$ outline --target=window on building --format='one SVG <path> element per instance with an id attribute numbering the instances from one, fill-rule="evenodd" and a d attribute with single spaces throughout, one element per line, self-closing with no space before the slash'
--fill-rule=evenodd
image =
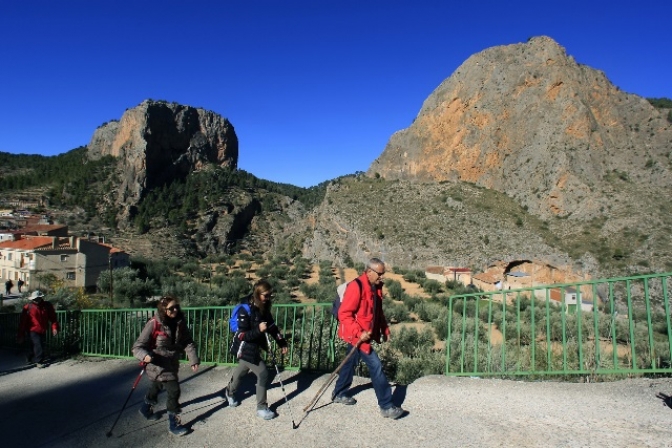
<path id="1" fill-rule="evenodd" d="M 11 252 L 7 254 L 7 260 L 10 261 L 12 260 L 12 254 Z"/>
<path id="2" fill-rule="evenodd" d="M 61 255 L 60 257 L 60 261 L 62 262 L 66 262 L 68 260 L 68 256 L 66 255 Z"/>
<path id="3" fill-rule="evenodd" d="M 69 280 L 75 280 L 76 278 L 75 272 L 73 271 L 71 272 L 67 272 L 66 275 L 66 279 Z"/>

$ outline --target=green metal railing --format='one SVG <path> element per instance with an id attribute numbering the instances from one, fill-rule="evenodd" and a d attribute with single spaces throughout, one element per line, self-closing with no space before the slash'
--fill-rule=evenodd
<path id="1" fill-rule="evenodd" d="M 452 296 L 448 299 L 446 325 L 445 374 L 458 376 L 535 377 L 542 376 L 660 374 L 672 374 L 672 326 L 670 316 L 669 281 L 672 273 L 666 273 L 541 286 L 502 291 L 482 292 Z M 57 315 L 62 331 L 58 336 L 47 339 L 51 352 L 121 358 L 131 357 L 131 346 L 154 311 L 150 309 L 116 309 L 108 310 L 58 311 Z M 275 321 L 290 345 L 288 354 L 277 358 L 286 369 L 331 371 L 343 356 L 343 344 L 336 336 L 336 325 L 331 315 L 331 304 L 276 304 L 273 309 Z M 183 308 L 203 363 L 230 365 L 235 363 L 229 349 L 232 336 L 227 324 L 233 307 Z M 15 348 L 19 314 L 0 314 L 0 346 Z"/>
<path id="2" fill-rule="evenodd" d="M 132 358 L 131 348 L 144 326 L 154 314 L 155 309 L 114 309 L 107 310 L 58 311 L 57 316 L 62 332 L 56 337 L 47 336 L 47 345 L 52 353 L 80 353 L 84 355 L 119 358 Z M 288 355 L 277 354 L 277 359 L 289 370 L 308 370 L 327 371 L 334 367 L 338 349 L 342 344 L 335 340 L 336 326 L 331 314 L 331 304 L 292 305 L 278 304 L 272 308 L 276 324 L 289 343 Z M 183 308 L 188 324 L 198 348 L 200 358 L 203 363 L 234 365 L 235 361 L 230 351 L 233 333 L 229 329 L 229 320 L 233 307 L 215 307 Z M 1 314 L 0 319 L 0 345 L 6 347 L 16 347 L 15 338 L 18 330 L 19 314 Z"/>
<path id="3" fill-rule="evenodd" d="M 334 364 L 335 354 L 334 333 L 329 304 L 303 305 L 288 305 L 278 304 L 273 307 L 274 318 L 278 327 L 289 343 L 289 349 L 287 355 L 277 357 L 287 369 L 327 370 Z M 118 357 L 131 357 L 130 348 L 145 324 L 155 311 L 147 309 L 100 310 L 82 310 L 80 333 L 82 337 L 82 354 L 87 355 Z M 233 334 L 229 329 L 229 320 L 233 307 L 215 307 L 183 308 L 202 362 L 229 365 L 234 365 L 235 361 L 230 349 Z"/>
<path id="4" fill-rule="evenodd" d="M 671 373 L 672 334 L 670 321 L 669 280 L 672 274 L 666 273 L 541 286 L 530 288 L 458 295 L 449 298 L 448 313 L 445 374 L 460 376 L 530 376 L 609 375 Z"/>

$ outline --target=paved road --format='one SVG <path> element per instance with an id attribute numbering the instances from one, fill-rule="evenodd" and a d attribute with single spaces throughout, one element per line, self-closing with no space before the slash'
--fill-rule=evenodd
<path id="1" fill-rule="evenodd" d="M 262 421 L 255 416 L 252 375 L 245 385 L 247 392 L 240 407 L 230 409 L 219 394 L 232 369 L 224 367 L 206 367 L 194 375 L 186 366 L 181 372 L 182 386 L 183 422 L 191 431 L 180 439 L 168 433 L 165 412 L 157 423 L 145 421 L 137 412 L 148 381 L 143 378 L 109 439 L 105 435 L 112 425 L 140 370 L 134 360 L 87 358 L 58 362 L 44 369 L 25 369 L 21 356 L 0 350 L 0 439 L 3 447 L 157 447 L 188 446 L 211 447 L 305 447 L 394 447 L 405 446 L 450 447 L 651 447 L 672 446 L 672 410 L 667 395 L 672 393 L 672 379 L 640 379 L 606 383 L 525 382 L 432 376 L 423 378 L 408 386 L 394 386 L 395 401 L 410 412 L 396 422 L 384 419 L 378 414 L 374 393 L 367 378 L 356 378 L 355 388 L 358 404 L 353 407 L 328 403 L 329 390 L 311 413 L 304 414 L 302 408 L 308 404 L 328 375 L 315 376 L 283 372 L 282 377 L 291 404 L 291 414 L 277 381 L 269 391 L 269 402 L 279 415 L 272 421 Z"/>

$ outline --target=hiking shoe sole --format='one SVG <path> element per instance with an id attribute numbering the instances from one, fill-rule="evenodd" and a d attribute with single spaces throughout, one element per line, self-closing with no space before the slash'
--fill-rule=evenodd
<path id="1" fill-rule="evenodd" d="M 389 418 L 395 420 L 402 416 L 403 415 L 405 411 L 401 408 L 399 407 L 393 406 L 387 409 L 381 409 L 381 415 L 385 418 Z"/>
<path id="2" fill-rule="evenodd" d="M 355 405 L 358 401 L 352 397 L 344 395 L 340 395 L 342 396 L 338 396 L 332 397 L 332 402 L 347 405 Z"/>
<path id="3" fill-rule="evenodd" d="M 223 392 L 224 398 L 225 398 L 227 402 L 229 407 L 237 407 L 240 403 L 240 402 L 236 400 L 233 396 L 229 394 L 228 388 L 224 388 Z"/>
<path id="4" fill-rule="evenodd" d="M 274 418 L 275 417 L 275 413 L 269 409 L 267 408 L 268 409 L 263 409 L 257 410 L 257 416 L 265 420 L 270 420 Z"/>

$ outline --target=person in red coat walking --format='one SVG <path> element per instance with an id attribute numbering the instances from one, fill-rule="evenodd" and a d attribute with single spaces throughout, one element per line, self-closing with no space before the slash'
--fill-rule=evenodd
<path id="1" fill-rule="evenodd" d="M 44 346 L 46 339 L 46 333 L 49 329 L 49 322 L 51 322 L 51 331 L 53 336 L 58 335 L 59 326 L 53 305 L 49 302 L 44 300 L 44 294 L 40 291 L 36 289 L 29 297 L 31 301 L 23 307 L 18 330 L 17 338 L 17 342 L 22 343 L 27 335 L 32 343 L 32 352 L 29 356 L 28 362 L 36 363 L 38 367 L 44 367 Z"/>
<path id="2" fill-rule="evenodd" d="M 385 263 L 377 258 L 371 258 L 368 263 L 364 273 L 359 276 L 359 282 L 351 281 L 345 291 L 338 313 L 339 326 L 338 335 L 347 345 L 347 353 L 357 347 L 356 355 L 351 357 L 342 367 L 332 395 L 332 402 L 348 405 L 356 405 L 356 400 L 350 395 L 349 390 L 352 384 L 355 366 L 359 363 L 360 359 L 367 365 L 382 417 L 396 419 L 407 413 L 403 409 L 393 404 L 391 388 L 383 370 L 381 361 L 372 346 L 372 342 L 379 343 L 390 340 L 390 331 L 383 311 L 382 299 L 383 278 L 385 274 Z"/>

